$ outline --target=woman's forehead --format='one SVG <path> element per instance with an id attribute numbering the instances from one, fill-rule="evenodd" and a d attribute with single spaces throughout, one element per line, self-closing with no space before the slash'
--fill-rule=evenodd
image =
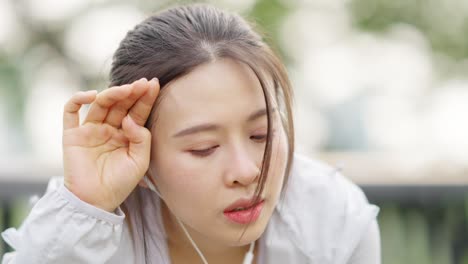
<path id="1" fill-rule="evenodd" d="M 246 65 L 230 59 L 222 59 L 199 66 L 190 73 L 171 83 L 163 89 L 165 93 L 157 109 L 159 118 L 169 119 L 173 121 L 184 119 L 228 118 L 234 115 L 243 118 L 243 115 L 250 115 L 251 112 L 265 107 L 265 101 L 263 91 L 260 82 L 252 70 Z"/>

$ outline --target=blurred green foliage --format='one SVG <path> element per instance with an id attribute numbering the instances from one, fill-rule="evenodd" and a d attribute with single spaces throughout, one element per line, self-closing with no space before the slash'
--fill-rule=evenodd
<path id="1" fill-rule="evenodd" d="M 427 205 L 423 206 L 417 205 L 404 205 L 392 203 L 386 203 L 381 206 L 381 211 L 379 217 L 379 221 L 382 239 L 382 255 L 384 264 L 414 263 L 437 264 L 466 263 L 468 251 L 468 244 L 466 238 L 468 235 L 468 228 L 466 215 L 467 211 L 465 205 L 468 201 L 468 198 L 466 201 Z"/>
<path id="2" fill-rule="evenodd" d="M 24 98 L 26 90 L 22 84 L 21 86 L 21 63 L 13 58 L 9 58 L 4 54 L 2 54 L 0 49 L 0 94 L 6 97 L 8 99 L 3 101 L 7 102 L 6 109 L 14 109 L 9 117 L 12 123 L 16 123 L 18 120 L 22 120 L 23 115 L 25 106 Z"/>
<path id="3" fill-rule="evenodd" d="M 468 57 L 468 21 L 468 6 L 461 0 L 441 1 L 437 0 L 352 0 L 349 5 L 355 26 L 359 28 L 373 32 L 381 32 L 386 30 L 396 24 L 404 23 L 412 25 L 425 35 L 434 51 L 438 52 L 456 59 L 460 59 Z"/>

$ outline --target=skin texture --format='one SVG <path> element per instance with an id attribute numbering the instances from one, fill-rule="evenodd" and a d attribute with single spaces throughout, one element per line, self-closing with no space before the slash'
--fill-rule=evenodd
<path id="1" fill-rule="evenodd" d="M 248 120 L 251 115 L 265 108 L 264 96 L 259 82 L 252 70 L 246 66 L 229 59 L 224 59 L 200 66 L 187 75 L 171 83 L 165 90 L 164 98 L 157 108 L 156 121 L 151 129 L 152 139 L 151 161 L 148 173 L 153 179 L 166 203 L 163 212 L 169 239 L 172 258 L 189 259 L 187 257 L 198 258 L 176 222 L 173 215 L 177 215 L 186 226 L 199 247 L 211 263 L 226 263 L 226 259 L 233 259 L 233 263 L 240 263 L 249 243 L 259 238 L 263 232 L 279 198 L 286 165 L 287 149 L 287 138 L 280 124 L 277 110 L 272 113 L 274 134 L 272 157 L 272 166 L 262 196 L 265 200 L 264 208 L 259 219 L 248 227 L 231 222 L 223 214 L 224 209 L 240 198 L 252 198 L 257 185 L 265 146 L 267 130 L 267 115 L 263 114 L 254 119 Z M 202 124 L 213 124 L 215 128 L 181 136 L 173 136 L 183 130 Z"/>
<path id="2" fill-rule="evenodd" d="M 63 142 L 64 183 L 67 188 L 82 200 L 99 208 L 112 212 L 125 200 L 141 179 L 148 167 L 151 142 L 151 135 L 144 125 L 159 92 L 159 84 L 156 79 L 149 82 L 144 78 L 131 84 L 109 88 L 98 94 L 94 91 L 76 93 L 64 106 L 63 127 Z M 82 105 L 92 103 L 84 121 L 80 126 L 79 111 Z"/>
<path id="3" fill-rule="evenodd" d="M 112 212 L 120 205 L 137 185 L 146 186 L 141 179 L 147 174 L 158 188 L 163 198 L 163 216 L 172 263 L 197 263 L 200 259 L 176 221 L 175 215 L 183 222 L 209 263 L 240 263 L 251 242 L 257 240 L 263 232 L 278 201 L 282 186 L 287 159 L 287 139 L 281 123 L 275 100 L 272 100 L 274 110 L 271 114 L 273 129 L 272 163 L 263 193 L 264 205 L 259 219 L 248 226 L 231 222 L 223 214 L 224 209 L 240 198 L 252 198 L 258 182 L 266 140 L 268 124 L 266 114 L 251 116 L 261 110 L 265 110 L 265 100 L 259 80 L 248 66 L 230 59 L 220 59 L 199 66 L 186 75 L 169 83 L 161 92 L 162 100 L 151 110 L 159 92 L 159 81 L 142 79 L 130 84 L 109 88 L 98 94 L 94 91 L 76 93 L 65 106 L 63 140 L 65 186 L 82 200 L 105 210 Z M 82 104 L 91 104 L 91 108 L 83 123 L 79 124 L 78 112 Z M 203 124 L 212 124 L 211 129 L 180 135 L 181 131 Z M 143 127 L 152 111 L 155 119 L 150 129 Z"/>

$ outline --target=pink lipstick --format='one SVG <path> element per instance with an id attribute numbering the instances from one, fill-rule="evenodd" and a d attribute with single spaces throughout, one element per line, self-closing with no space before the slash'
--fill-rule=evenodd
<path id="1" fill-rule="evenodd" d="M 261 200 L 254 204 L 252 199 L 240 199 L 228 207 L 224 211 L 224 215 L 231 221 L 240 224 L 246 224 L 254 222 L 258 219 L 263 208 L 264 200 Z"/>

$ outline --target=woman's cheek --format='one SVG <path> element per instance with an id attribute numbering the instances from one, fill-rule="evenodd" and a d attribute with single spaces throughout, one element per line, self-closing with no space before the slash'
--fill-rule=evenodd
<path id="1" fill-rule="evenodd" d="M 199 158 L 194 157 L 190 154 L 184 154 L 173 160 L 178 161 L 173 163 L 172 176 L 166 180 L 170 182 L 171 190 L 185 196 L 189 196 L 190 199 L 195 199 L 198 197 L 203 197 L 213 183 L 214 180 L 211 174 L 215 171 L 215 168 L 207 166 L 206 162 Z"/>

